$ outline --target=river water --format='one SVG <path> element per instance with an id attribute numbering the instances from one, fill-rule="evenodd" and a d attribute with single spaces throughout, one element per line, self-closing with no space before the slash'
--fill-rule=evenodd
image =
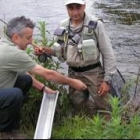
<path id="1" fill-rule="evenodd" d="M 104 20 L 106 27 L 107 30 L 111 39 L 114 50 L 118 68 L 126 79 L 132 78 L 137 76 L 139 67 L 140 67 L 140 9 L 140 0 L 87 0 L 87 4 L 86 11 Z M 55 1 L 49 0 L 11 0 L 13 1 L 5 0 L 0 0 L 0 19 L 2 19 L 6 22 L 10 19 L 17 16 L 25 15 L 25 16 L 30 18 L 36 22 L 39 21 L 45 21 L 48 23 L 47 28 L 52 34 L 53 30 L 57 27 L 58 22 L 67 17 L 67 13 L 63 2 L 65 0 L 53 0 Z M 2 29 L 2 22 L 0 22 L 0 32 Z"/>

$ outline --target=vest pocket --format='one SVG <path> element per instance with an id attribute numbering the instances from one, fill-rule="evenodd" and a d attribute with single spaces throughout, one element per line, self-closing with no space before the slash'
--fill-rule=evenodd
<path id="1" fill-rule="evenodd" d="M 97 43 L 92 39 L 87 39 L 89 40 L 83 40 L 82 49 L 83 57 L 85 62 L 93 60 L 91 61 L 93 61 L 97 60 L 98 54 L 99 56 L 99 52 L 97 47 Z"/>
<path id="2" fill-rule="evenodd" d="M 77 46 L 68 45 L 67 50 L 67 62 L 70 66 L 77 65 L 80 61 L 81 59 L 78 53 L 78 49 Z"/>

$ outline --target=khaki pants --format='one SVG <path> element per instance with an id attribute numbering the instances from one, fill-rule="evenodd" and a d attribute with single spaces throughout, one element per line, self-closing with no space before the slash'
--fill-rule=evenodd
<path id="1" fill-rule="evenodd" d="M 84 82 L 87 86 L 89 91 L 89 95 L 87 95 L 82 91 L 78 91 L 70 87 L 69 92 L 69 97 L 73 104 L 75 109 L 75 111 L 80 111 L 81 109 L 83 113 L 83 111 L 87 114 L 92 115 L 96 114 L 98 110 L 110 110 L 110 106 L 108 102 L 109 96 L 109 94 L 107 94 L 103 96 L 99 96 L 98 94 L 98 90 L 103 80 L 104 73 L 101 67 L 100 67 L 95 68 L 95 69 L 83 72 L 75 72 L 70 69 L 69 70 L 69 75 L 70 77 L 79 79 Z"/>

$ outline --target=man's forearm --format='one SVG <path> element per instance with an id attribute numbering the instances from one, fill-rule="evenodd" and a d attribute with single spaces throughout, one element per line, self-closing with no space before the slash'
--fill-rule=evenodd
<path id="1" fill-rule="evenodd" d="M 73 79 L 61 74 L 57 72 L 52 70 L 48 70 L 48 72 L 44 75 L 47 80 L 50 81 L 61 84 L 66 85 L 71 85 L 71 84 L 73 81 Z"/>
<path id="2" fill-rule="evenodd" d="M 49 81 L 54 82 L 59 84 L 68 85 L 78 90 L 85 90 L 87 87 L 83 82 L 77 79 L 74 79 L 67 76 L 63 75 L 62 74 L 57 72 L 57 71 L 47 69 L 39 65 L 37 65 L 31 70 L 30 71 L 30 72 L 36 75 L 38 75 L 44 78 Z"/>
<path id="3" fill-rule="evenodd" d="M 48 47 L 44 47 L 44 52 L 49 55 L 54 55 L 54 53 L 52 49 Z"/>
<path id="4" fill-rule="evenodd" d="M 38 80 L 34 78 L 34 76 L 29 73 L 26 74 L 29 74 L 32 78 L 33 82 L 32 86 L 41 91 L 42 87 L 43 89 L 44 84 L 39 81 Z"/>

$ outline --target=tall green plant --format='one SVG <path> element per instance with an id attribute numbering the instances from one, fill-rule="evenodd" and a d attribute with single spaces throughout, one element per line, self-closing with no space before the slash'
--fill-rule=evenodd
<path id="1" fill-rule="evenodd" d="M 58 124 L 60 125 L 54 125 L 53 129 L 52 138 L 57 138 L 62 139 L 60 138 L 67 139 L 65 138 L 76 139 L 120 139 L 132 139 L 139 138 L 140 136 L 140 115 L 139 113 L 135 114 L 127 121 L 123 120 L 122 115 L 125 110 L 124 110 L 123 106 L 120 105 L 120 101 L 118 98 L 114 97 L 113 96 L 110 100 L 111 105 L 112 109 L 110 120 L 107 120 L 103 117 L 98 114 L 92 118 L 82 117 L 76 117 L 76 119 L 70 118 L 64 118 L 66 119 Z"/>
<path id="2" fill-rule="evenodd" d="M 34 133 L 36 125 L 41 103 L 43 94 L 39 91 L 33 88 L 32 88 L 28 94 L 28 96 L 26 100 L 22 110 L 22 114 L 21 127 L 22 131 L 24 131 L 28 132 L 28 130 L 32 130 Z M 35 36 L 34 41 L 37 45 L 46 47 L 52 47 L 53 43 L 54 43 L 54 39 L 49 39 L 49 37 L 50 33 L 47 31 L 46 27 L 47 23 L 44 21 L 40 21 L 37 26 L 38 32 L 39 33 Z M 34 60 L 39 64 L 46 68 L 56 70 L 56 71 L 61 69 L 60 62 L 56 60 L 52 59 L 47 59 L 49 60 L 43 63 L 42 63 L 38 61 L 38 57 L 33 53 L 33 47 L 31 46 L 29 46 L 26 51 L 32 58 Z M 60 93 L 59 98 L 63 98 L 61 93 L 66 93 L 66 91 L 64 87 L 60 85 L 56 84 L 55 84 L 52 82 L 47 81 L 43 78 L 39 76 L 34 77 L 39 80 L 39 81 L 43 83 L 47 86 L 55 90 L 59 90 Z M 61 102 L 61 106 L 62 108 L 62 104 Z"/>

